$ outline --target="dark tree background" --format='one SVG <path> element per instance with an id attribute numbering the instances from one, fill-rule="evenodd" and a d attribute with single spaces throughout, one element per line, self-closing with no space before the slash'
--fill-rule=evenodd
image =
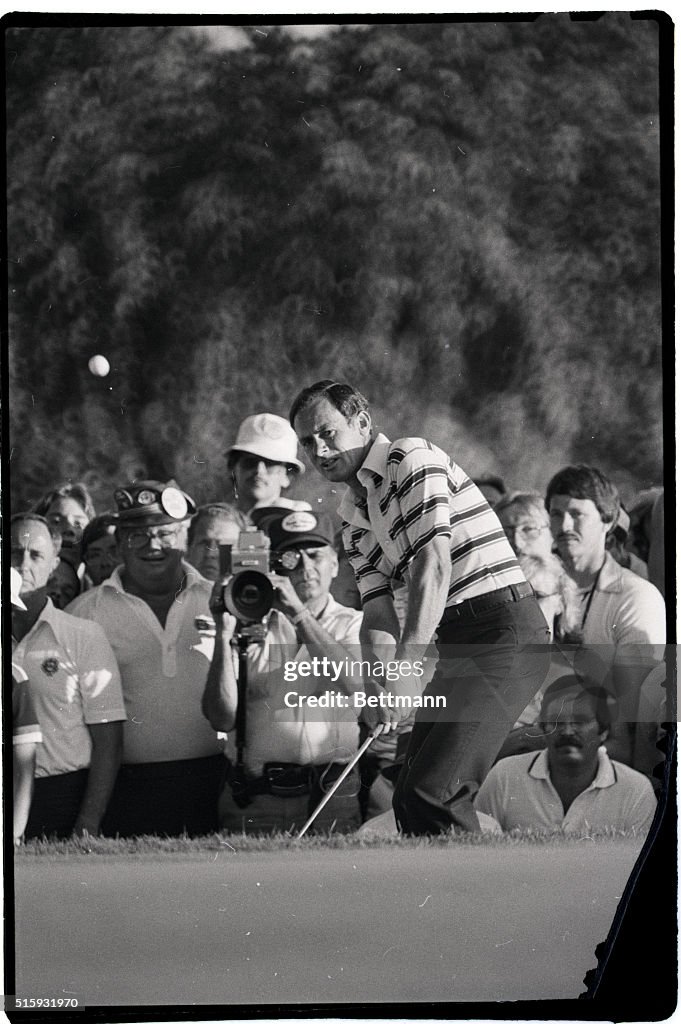
<path id="1" fill-rule="evenodd" d="M 6 27 L 8 196 L 10 460 L 13 508 L 26 507 L 47 489 L 69 478 L 86 480 L 103 510 L 115 485 L 135 476 L 175 477 L 201 501 L 228 494 L 222 454 L 245 414 L 268 409 L 285 415 L 296 390 L 320 376 L 350 379 L 364 389 L 388 434 L 426 433 L 470 472 L 499 471 L 511 486 L 544 486 L 550 474 L 572 459 L 593 462 L 612 474 L 625 495 L 660 480 L 662 471 L 658 83 L 658 24 L 609 13 L 596 22 L 572 22 L 567 15 L 543 15 L 533 23 L 406 24 L 345 28 L 304 44 L 280 28 L 248 29 L 249 46 L 225 51 L 187 27 Z M 102 352 L 113 366 L 108 378 L 93 378 L 86 362 Z M 301 489 L 333 504 L 327 487 L 310 473 Z"/>

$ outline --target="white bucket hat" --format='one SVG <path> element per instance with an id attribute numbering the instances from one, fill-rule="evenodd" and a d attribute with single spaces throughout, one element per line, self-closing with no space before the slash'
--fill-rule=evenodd
<path id="1" fill-rule="evenodd" d="M 10 572 L 11 600 L 11 604 L 22 610 L 27 610 L 24 603 L 19 596 L 22 586 L 22 577 L 16 568 L 11 567 Z"/>
<path id="2" fill-rule="evenodd" d="M 304 465 L 297 457 L 298 440 L 294 430 L 285 418 L 269 413 L 262 413 L 246 417 L 239 426 L 236 442 L 225 454 L 228 458 L 233 452 L 244 452 L 256 455 L 273 462 L 286 464 L 299 473 L 303 473 L 305 469 Z"/>

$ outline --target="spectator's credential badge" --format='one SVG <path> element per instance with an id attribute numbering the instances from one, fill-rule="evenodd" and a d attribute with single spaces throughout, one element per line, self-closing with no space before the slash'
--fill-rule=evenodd
<path id="1" fill-rule="evenodd" d="M 188 509 L 188 504 L 183 494 L 179 489 L 172 487 L 166 487 L 161 494 L 161 504 L 165 512 L 173 518 L 180 520 L 186 517 Z"/>
<path id="2" fill-rule="evenodd" d="M 42 671 L 49 677 L 53 676 L 59 671 L 59 660 L 55 657 L 48 657 L 43 662 L 41 666 Z"/>
<path id="3" fill-rule="evenodd" d="M 145 506 L 151 505 L 155 502 L 156 498 L 155 493 L 149 490 L 143 490 L 138 493 L 137 497 L 137 501 L 140 505 Z"/>

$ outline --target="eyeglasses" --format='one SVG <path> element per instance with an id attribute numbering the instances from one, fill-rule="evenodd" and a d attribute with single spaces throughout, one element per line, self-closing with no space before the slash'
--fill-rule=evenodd
<path id="1" fill-rule="evenodd" d="M 545 731 L 552 732 L 550 731 L 560 732 L 565 731 L 584 732 L 588 730 L 595 724 L 597 725 L 597 720 L 593 717 L 588 718 L 572 719 L 556 719 L 546 718 L 542 721 Z"/>
<path id="2" fill-rule="evenodd" d="M 158 541 L 162 548 L 174 548 L 176 545 L 181 535 L 181 527 L 178 525 L 174 526 L 162 527 L 150 527 L 143 529 L 126 530 L 124 534 L 125 543 L 128 548 L 134 550 L 140 550 L 146 546 L 152 539 Z"/>
<path id="3" fill-rule="evenodd" d="M 511 538 L 518 534 L 528 539 L 536 539 L 542 531 L 549 528 L 545 525 L 537 526 L 522 525 L 524 526 L 511 526 L 503 528 L 506 536 Z"/>
<path id="4" fill-rule="evenodd" d="M 259 455 L 247 454 L 239 455 L 238 462 L 239 467 L 247 471 L 257 468 L 261 463 L 268 473 L 279 467 L 287 468 L 284 463 L 269 460 Z"/>

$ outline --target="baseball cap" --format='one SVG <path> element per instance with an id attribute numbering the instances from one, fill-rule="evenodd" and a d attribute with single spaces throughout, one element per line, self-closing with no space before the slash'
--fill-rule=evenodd
<path id="1" fill-rule="evenodd" d="M 270 461 L 286 464 L 299 473 L 303 473 L 305 469 L 304 465 L 297 457 L 298 440 L 295 432 L 286 419 L 272 413 L 261 413 L 246 417 L 239 426 L 236 442 L 224 453 L 228 457 L 233 453 L 243 452 L 257 455 Z"/>
<path id="2" fill-rule="evenodd" d="M 11 567 L 10 574 L 11 604 L 22 610 L 27 610 L 26 606 L 19 596 L 22 586 L 22 577 L 16 568 Z"/>
<path id="3" fill-rule="evenodd" d="M 289 505 L 273 505 L 256 507 L 251 510 L 247 518 L 258 529 L 265 532 L 269 535 L 270 526 L 275 522 L 280 520 L 291 514 L 292 510 Z"/>
<path id="4" fill-rule="evenodd" d="M 287 510 L 285 514 L 275 519 L 271 518 L 260 524 L 260 528 L 266 530 L 270 538 L 272 549 L 276 551 L 281 551 L 291 548 L 312 545 L 335 547 L 335 531 L 330 517 L 326 514 L 317 514 L 306 511 L 293 511 Z"/>
<path id="5" fill-rule="evenodd" d="M 118 523 L 122 526 L 172 523 L 185 520 L 195 514 L 196 506 L 192 498 L 178 487 L 176 481 L 172 479 L 166 483 L 152 480 L 137 481 L 115 490 L 114 494 L 118 515 Z"/>

